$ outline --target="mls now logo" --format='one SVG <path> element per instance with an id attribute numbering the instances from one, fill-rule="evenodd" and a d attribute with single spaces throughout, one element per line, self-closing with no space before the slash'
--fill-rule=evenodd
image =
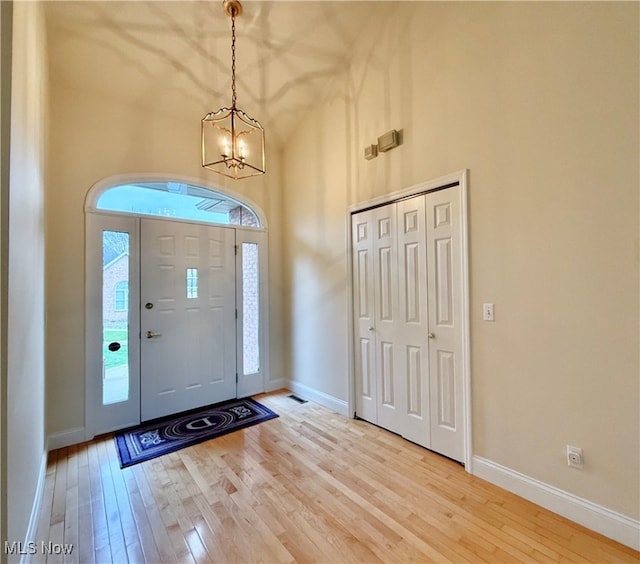
<path id="1" fill-rule="evenodd" d="M 44 555 L 67 555 L 71 554 L 74 548 L 74 544 L 66 544 L 50 542 L 42 542 L 39 544 L 33 541 L 28 542 L 14 541 L 13 542 L 5 541 L 4 546 L 4 552 L 8 555 L 31 555 L 36 554 L 39 552 Z"/>
<path id="2" fill-rule="evenodd" d="M 18 541 L 8 542 L 10 541 L 5 541 L 4 546 L 4 550 L 5 554 L 13 555 L 36 554 L 38 550 L 38 546 L 36 542 L 29 542 L 25 543 Z"/>

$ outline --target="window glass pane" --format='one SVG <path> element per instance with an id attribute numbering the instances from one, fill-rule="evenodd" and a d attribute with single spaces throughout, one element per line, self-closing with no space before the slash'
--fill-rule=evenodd
<path id="1" fill-rule="evenodd" d="M 102 293 L 103 313 L 103 357 L 102 400 L 104 405 L 127 401 L 129 396 L 128 325 L 129 295 L 129 234 L 123 232 L 103 231 L 103 289 Z"/>
<path id="2" fill-rule="evenodd" d="M 176 182 L 150 182 L 145 183 L 117 186 L 106 191 L 98 198 L 97 209 L 145 215 L 167 217 L 200 221 L 219 224 L 243 225 L 259 227 L 258 219 L 254 212 L 248 208 L 224 195 L 204 188 Z"/>
<path id="3" fill-rule="evenodd" d="M 124 312 L 128 311 L 129 292 L 128 287 L 128 281 L 121 281 L 116 284 L 115 291 L 115 298 L 114 309 L 115 311 Z"/>
<path id="4" fill-rule="evenodd" d="M 254 243 L 242 243 L 242 250 L 243 325 L 243 371 L 245 375 L 260 372 L 259 341 L 259 291 L 258 276 L 259 272 L 258 255 L 258 245 Z"/>
<path id="5" fill-rule="evenodd" d="M 198 268 L 186 268 L 186 279 L 187 299 L 194 299 L 198 298 Z"/>

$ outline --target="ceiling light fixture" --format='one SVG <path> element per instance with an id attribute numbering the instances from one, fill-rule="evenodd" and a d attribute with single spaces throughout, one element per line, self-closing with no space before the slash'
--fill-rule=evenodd
<path id="1" fill-rule="evenodd" d="M 242 6 L 239 0 L 223 0 L 224 11 L 231 17 L 232 27 L 232 41 L 231 45 L 232 61 L 232 100 L 231 107 L 224 107 L 214 112 L 208 113 L 201 121 L 202 166 L 232 179 L 241 179 L 265 173 L 265 151 L 264 130 L 260 123 L 236 107 L 236 86 L 235 19 L 242 14 Z"/>

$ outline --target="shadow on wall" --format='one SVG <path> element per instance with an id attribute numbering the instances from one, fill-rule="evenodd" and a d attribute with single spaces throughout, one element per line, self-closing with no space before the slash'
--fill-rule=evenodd
<path id="1" fill-rule="evenodd" d="M 145 107 L 156 107 L 172 115 L 183 115 L 187 108 L 199 108 L 201 115 L 231 102 L 231 22 L 218 3 L 188 2 L 96 2 L 84 3 L 56 2 L 46 5 L 52 60 L 51 76 L 56 80 L 67 81 L 77 88 L 83 88 Z M 287 138 L 291 130 L 313 105 L 318 93 L 331 77 L 345 70 L 350 60 L 350 49 L 364 28 L 387 10 L 386 3 L 342 3 L 338 10 L 333 3 L 311 2 L 300 3 L 252 2 L 245 6 L 244 13 L 236 22 L 236 47 L 238 106 L 258 118 L 268 131 L 270 141 L 279 144 Z"/>
<path id="2" fill-rule="evenodd" d="M 401 11 L 397 9 L 386 18 L 375 23 L 359 43 L 347 75 L 345 99 L 350 128 L 349 135 L 350 140 L 347 167 L 350 182 L 347 205 L 354 205 L 409 186 L 417 181 L 407 174 L 414 169 L 411 144 L 413 137 L 413 65 L 411 43 L 411 24 L 415 10 L 409 5 L 405 5 Z M 379 152 L 377 157 L 371 160 L 364 160 L 364 147 L 377 143 L 378 137 L 393 129 L 402 130 L 402 142 L 399 147 L 385 153 Z"/>

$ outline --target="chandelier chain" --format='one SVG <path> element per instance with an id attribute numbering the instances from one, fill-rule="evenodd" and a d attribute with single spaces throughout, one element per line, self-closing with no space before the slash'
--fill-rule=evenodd
<path id="1" fill-rule="evenodd" d="M 235 10 L 231 14 L 232 26 L 232 106 L 235 110 L 236 106 L 236 101 L 237 97 L 236 92 L 236 83 L 235 79 L 236 69 L 236 64 L 235 41 Z"/>
<path id="2" fill-rule="evenodd" d="M 237 108 L 236 73 L 236 18 L 242 14 L 242 5 L 240 0 L 223 0 L 223 10 L 231 19 L 231 86 L 232 94 L 231 107 L 225 106 L 214 112 L 209 112 L 201 121 L 201 142 L 202 166 L 222 175 L 235 180 L 265 174 L 265 140 L 264 129 L 259 122 Z"/>

